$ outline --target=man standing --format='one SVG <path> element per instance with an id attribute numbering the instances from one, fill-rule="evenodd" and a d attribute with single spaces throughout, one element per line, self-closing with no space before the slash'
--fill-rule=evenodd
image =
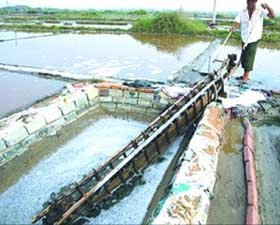
<path id="1" fill-rule="evenodd" d="M 235 31 L 240 27 L 242 43 L 241 64 L 244 71 L 243 75 L 239 78 L 243 81 L 241 82 L 247 83 L 249 79 L 249 75 L 253 68 L 257 47 L 258 43 L 262 36 L 263 26 L 263 19 L 267 16 L 271 18 L 275 18 L 275 13 L 273 9 L 266 3 L 261 4 L 262 8 L 259 8 L 256 6 L 257 0 L 247 0 L 247 8 L 241 11 L 236 17 L 233 25 L 230 31 Z"/>

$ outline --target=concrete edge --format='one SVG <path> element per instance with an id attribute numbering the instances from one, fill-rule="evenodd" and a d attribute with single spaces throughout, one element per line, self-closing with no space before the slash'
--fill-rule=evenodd
<path id="1" fill-rule="evenodd" d="M 0 141 L 0 167 L 24 152 L 28 150 L 28 146 L 40 140 L 46 136 L 54 134 L 63 127 L 73 122 L 82 116 L 98 107 L 102 107 L 102 104 L 107 104 L 106 111 L 115 110 L 114 104 L 120 110 L 124 110 L 127 112 L 134 112 L 140 114 L 159 113 L 173 100 L 167 97 L 158 97 L 159 93 L 150 88 L 133 88 L 115 83 L 104 82 L 95 84 L 78 83 L 69 85 L 58 95 L 54 95 L 35 104 L 29 108 L 21 112 L 9 116 L 0 120 Z M 143 105 L 141 100 L 150 102 L 150 104 Z M 122 99 L 121 105 L 118 105 L 120 98 Z M 128 93 L 134 93 L 133 95 Z"/>
<path id="2" fill-rule="evenodd" d="M 208 105 L 200 122 L 188 146 L 186 146 L 183 154 L 179 160 L 176 169 L 174 178 L 171 184 L 170 183 L 171 188 L 167 196 L 159 202 L 150 220 L 152 224 L 206 224 L 208 216 L 211 196 L 213 192 L 216 179 L 216 172 L 218 161 L 218 157 L 222 144 L 224 130 L 227 118 L 225 111 L 221 104 L 215 102 Z"/>

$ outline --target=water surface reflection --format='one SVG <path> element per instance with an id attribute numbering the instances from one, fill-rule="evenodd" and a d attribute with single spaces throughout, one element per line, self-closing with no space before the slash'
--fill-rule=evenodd
<path id="1" fill-rule="evenodd" d="M 47 96 L 52 95 L 57 92 L 64 87 L 66 83 L 61 81 L 40 78 L 28 75 L 0 71 L 0 118 L 6 114 L 16 110 L 27 106 Z"/>

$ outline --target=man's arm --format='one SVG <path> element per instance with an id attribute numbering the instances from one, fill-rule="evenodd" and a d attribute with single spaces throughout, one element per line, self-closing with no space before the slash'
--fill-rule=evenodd
<path id="1" fill-rule="evenodd" d="M 269 13 L 268 12 L 268 17 L 273 19 L 274 17 L 275 19 L 276 15 L 273 9 L 266 3 L 262 3 L 261 6 L 265 9 L 267 9 Z"/>

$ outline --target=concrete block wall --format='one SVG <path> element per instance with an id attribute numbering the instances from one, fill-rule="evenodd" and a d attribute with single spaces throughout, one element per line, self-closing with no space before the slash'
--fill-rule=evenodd
<path id="1" fill-rule="evenodd" d="M 114 83 L 100 83 L 91 85 L 81 84 L 77 84 L 69 87 L 57 96 L 53 96 L 48 99 L 41 102 L 22 112 L 4 119 L 0 122 L 6 124 L 0 130 L 0 167 L 26 150 L 28 150 L 29 145 L 39 140 L 45 136 L 54 134 L 64 126 L 72 122 L 89 111 L 99 107 L 101 107 L 110 112 L 132 112 L 144 115 L 148 113 L 159 114 L 162 109 L 164 109 L 169 102 L 167 97 L 159 99 L 152 89 L 136 89 Z"/>
<path id="2" fill-rule="evenodd" d="M 167 197 L 160 202 L 151 221 L 152 224 L 206 224 L 210 202 L 210 197 L 213 191 L 216 178 L 216 173 L 219 151 L 222 145 L 222 139 L 224 131 L 225 123 L 227 117 L 222 106 L 217 103 L 211 103 L 206 109 L 203 117 L 199 124 L 197 129 L 189 144 L 185 149 L 184 153 L 178 161 L 173 181 L 171 185 L 171 189 Z"/>
<path id="3" fill-rule="evenodd" d="M 125 87 L 115 88 L 117 87 L 112 88 L 105 85 L 99 85 L 99 102 L 101 106 L 105 109 L 109 111 L 120 112 L 130 112 L 142 114 L 151 114 L 158 115 L 162 110 L 166 108 L 168 104 L 173 101 L 169 98 L 154 91 L 151 89 L 138 89 Z"/>

